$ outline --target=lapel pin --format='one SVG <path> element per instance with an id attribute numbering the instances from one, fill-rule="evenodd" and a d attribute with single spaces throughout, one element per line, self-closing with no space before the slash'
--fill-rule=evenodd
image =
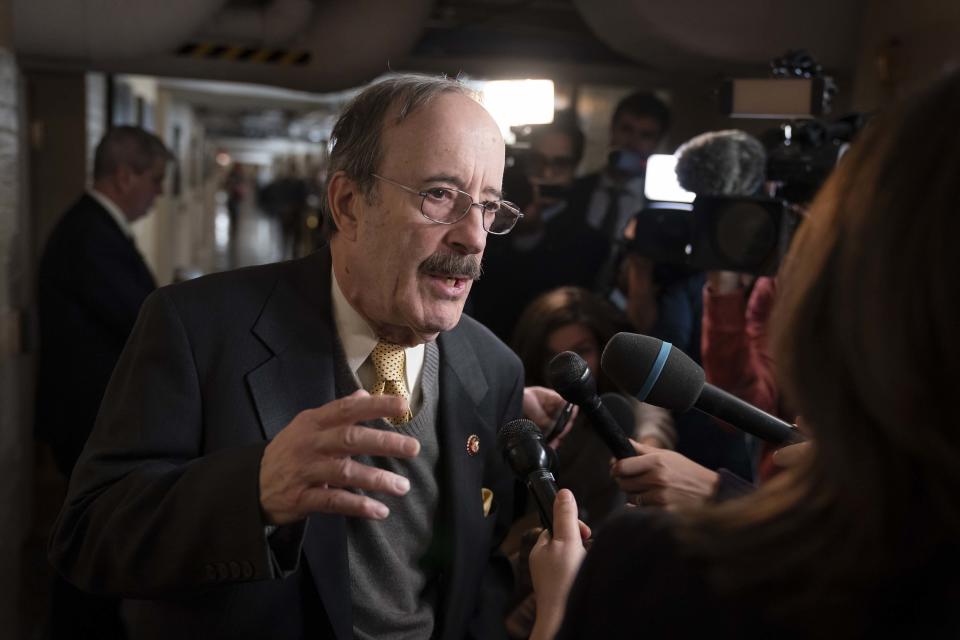
<path id="1" fill-rule="evenodd" d="M 473 434 L 468 437 L 466 445 L 466 449 L 467 453 L 471 456 L 475 456 L 479 453 L 480 443 L 478 436 Z"/>

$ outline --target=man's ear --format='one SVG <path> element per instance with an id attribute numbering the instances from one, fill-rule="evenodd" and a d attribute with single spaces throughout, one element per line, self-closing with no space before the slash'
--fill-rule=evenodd
<path id="1" fill-rule="evenodd" d="M 126 194 L 134 177 L 134 173 L 130 166 L 122 164 L 117 167 L 117 168 L 111 178 L 115 188 L 121 193 Z"/>
<path id="2" fill-rule="evenodd" d="M 345 238 L 352 240 L 356 239 L 358 223 L 358 210 L 365 196 L 360 190 L 358 184 L 343 171 L 337 171 L 329 181 L 327 195 L 330 212 L 339 234 L 343 234 Z"/>

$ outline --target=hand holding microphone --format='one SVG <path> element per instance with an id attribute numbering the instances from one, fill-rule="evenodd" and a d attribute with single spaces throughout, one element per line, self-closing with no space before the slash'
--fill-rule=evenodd
<path id="1" fill-rule="evenodd" d="M 530 554 L 529 565 L 537 604 L 536 623 L 530 636 L 531 640 L 542 638 L 552 638 L 558 630 L 564 614 L 566 600 L 580 566 L 586 554 L 585 539 L 589 537 L 589 529 L 584 536 L 583 525 L 577 519 L 577 505 L 573 494 L 564 488 L 558 495 L 552 508 L 552 519 L 555 524 L 553 532 L 543 532 Z"/>
<path id="2" fill-rule="evenodd" d="M 615 461 L 611 468 L 611 474 L 627 497 L 629 502 L 638 506 L 661 507 L 669 509 L 702 505 L 715 494 L 719 480 L 719 474 L 674 451 L 655 448 L 633 442 L 637 456 Z"/>
<path id="3" fill-rule="evenodd" d="M 524 388 L 523 395 L 523 417 L 533 421 L 540 429 L 544 435 L 547 446 L 555 447 L 559 444 L 558 440 L 569 431 L 577 414 L 577 407 L 565 401 L 555 390 L 540 386 L 529 386 Z"/>

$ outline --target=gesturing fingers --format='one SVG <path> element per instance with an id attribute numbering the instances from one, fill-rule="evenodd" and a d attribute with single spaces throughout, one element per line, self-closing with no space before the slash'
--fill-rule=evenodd
<path id="1" fill-rule="evenodd" d="M 316 487 L 306 490 L 301 494 L 298 506 L 304 513 L 335 513 L 350 516 L 372 519 L 385 519 L 389 514 L 389 509 L 382 503 L 369 497 L 338 488 L 329 488 Z"/>
<path id="2" fill-rule="evenodd" d="M 374 419 L 404 414 L 408 408 L 408 402 L 399 396 L 387 395 L 370 395 L 364 391 L 360 391 L 345 397 L 335 400 L 317 408 L 305 411 L 304 415 L 321 427 L 333 427 L 341 425 L 353 424 Z"/>
<path id="3" fill-rule="evenodd" d="M 363 455 L 387 457 L 408 458 L 414 457 L 419 454 L 420 444 L 416 439 L 399 433 L 351 424 L 322 431 L 318 436 L 315 442 L 318 452 L 330 456 L 340 456 Z"/>
<path id="4" fill-rule="evenodd" d="M 349 488 L 375 492 L 380 492 L 398 496 L 404 495 L 410 490 L 410 484 L 407 478 L 392 472 L 363 464 L 347 457 L 317 460 L 304 470 L 304 480 L 308 486 L 315 487 L 330 486 L 340 488 Z"/>

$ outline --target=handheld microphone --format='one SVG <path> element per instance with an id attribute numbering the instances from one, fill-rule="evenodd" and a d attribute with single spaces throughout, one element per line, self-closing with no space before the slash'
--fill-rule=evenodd
<path id="1" fill-rule="evenodd" d="M 534 497 L 543 525 L 553 533 L 553 505 L 558 489 L 555 478 L 550 470 L 550 459 L 539 428 L 532 421 L 525 419 L 516 419 L 503 426 L 497 436 L 497 445 L 514 474 L 524 481 Z"/>
<path id="2" fill-rule="evenodd" d="M 635 456 L 636 453 L 623 431 L 598 395 L 596 381 L 585 361 L 576 353 L 565 351 L 555 356 L 548 364 L 547 377 L 548 383 L 567 401 L 577 405 L 587 416 L 590 423 L 596 432 L 617 459 Z"/>
<path id="3" fill-rule="evenodd" d="M 601 394 L 600 399 L 614 418 L 616 423 L 627 438 L 631 438 L 634 434 L 636 425 L 636 417 L 634 410 L 626 396 L 620 393 L 612 392 Z"/>
<path id="4" fill-rule="evenodd" d="M 693 408 L 726 422 L 741 430 L 778 445 L 790 444 L 805 441 L 805 437 L 793 426 L 706 382 L 703 369 L 682 352 L 666 342 L 648 336 L 628 333 L 618 333 L 609 341 L 601 356 L 602 368 L 618 385 L 641 401 L 682 413 Z"/>

